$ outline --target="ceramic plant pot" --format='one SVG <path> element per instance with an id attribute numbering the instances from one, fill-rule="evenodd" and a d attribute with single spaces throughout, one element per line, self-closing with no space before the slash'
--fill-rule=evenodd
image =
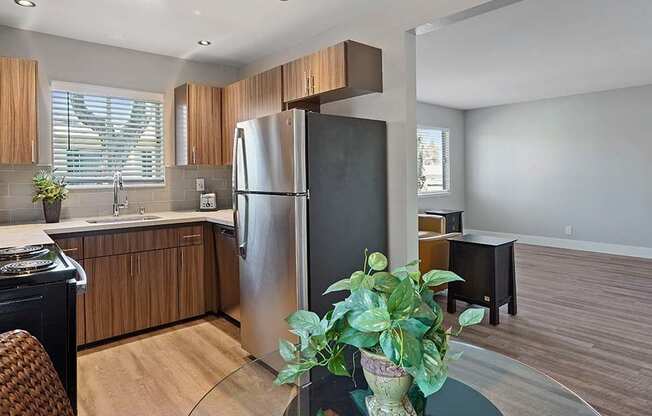
<path id="1" fill-rule="evenodd" d="M 361 363 L 365 377 L 370 388 L 374 394 L 366 398 L 366 404 L 369 416 L 417 416 L 415 411 L 407 396 L 407 394 L 413 382 L 413 378 L 403 369 L 397 366 L 384 356 L 361 349 Z"/>
<path id="2" fill-rule="evenodd" d="M 43 207 L 45 219 L 46 223 L 58 223 L 60 219 L 62 201 L 58 200 L 51 203 L 49 203 L 43 200 Z"/>

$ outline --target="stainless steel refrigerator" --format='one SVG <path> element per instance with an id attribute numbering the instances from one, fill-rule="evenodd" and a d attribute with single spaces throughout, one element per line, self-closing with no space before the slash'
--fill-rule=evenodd
<path id="1" fill-rule="evenodd" d="M 292 339 L 285 318 L 298 309 L 309 309 L 322 316 L 343 294 L 321 295 L 330 284 L 361 268 L 365 249 L 387 252 L 387 159 L 386 124 L 381 121 L 327 115 L 299 110 L 290 110 L 278 114 L 238 123 L 234 137 L 233 180 L 233 203 L 236 240 L 239 257 L 241 320 L 241 341 L 244 349 L 258 357 L 278 349 L 278 338 Z"/>

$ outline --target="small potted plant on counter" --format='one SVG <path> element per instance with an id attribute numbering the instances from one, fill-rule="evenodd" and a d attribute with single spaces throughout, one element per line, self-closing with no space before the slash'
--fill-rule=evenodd
<path id="1" fill-rule="evenodd" d="M 287 318 L 291 331 L 301 339 L 298 347 L 286 340 L 279 340 L 280 353 L 287 364 L 274 381 L 278 384 L 291 383 L 314 367 L 321 365 L 337 376 L 350 376 L 343 351 L 351 347 L 359 349 L 364 375 L 373 394 L 365 398 L 369 416 L 391 415 L 398 416 L 417 415 L 406 394 L 414 384 L 425 397 L 438 391 L 447 379 L 449 363 L 460 357 L 449 352 L 448 342 L 451 336 L 458 336 L 464 327 L 479 323 L 484 318 L 484 309 L 468 309 L 459 316 L 459 329 L 443 328 L 443 310 L 434 300 L 431 287 L 463 279 L 450 271 L 434 270 L 421 275 L 416 261 L 390 272 L 386 271 L 388 263 L 384 255 L 376 252 L 368 256 L 366 252 L 363 270 L 355 271 L 352 275 L 331 285 L 324 294 L 337 291 L 351 292 L 346 299 L 337 303 L 322 319 L 311 311 L 299 310 Z"/>
<path id="2" fill-rule="evenodd" d="M 33 202 L 42 201 L 45 219 L 47 223 L 54 223 L 59 222 L 60 218 L 61 208 L 62 201 L 67 198 L 68 192 L 66 188 L 67 184 L 64 178 L 56 178 L 53 173 L 45 171 L 41 171 L 33 177 L 33 182 L 36 192 L 33 198 Z"/>

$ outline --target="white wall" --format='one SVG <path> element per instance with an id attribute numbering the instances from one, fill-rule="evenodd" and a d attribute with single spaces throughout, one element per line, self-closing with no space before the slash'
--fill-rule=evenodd
<path id="1" fill-rule="evenodd" d="M 417 126 L 447 128 L 450 132 L 450 146 L 449 150 L 451 175 L 450 182 L 450 193 L 432 196 L 419 196 L 418 201 L 418 211 L 424 211 L 430 208 L 465 209 L 465 181 L 464 174 L 465 169 L 464 144 L 465 140 L 464 121 L 464 111 L 425 103 L 417 103 L 416 112 Z"/>
<path id="2" fill-rule="evenodd" d="M 396 2 L 393 6 L 384 8 L 373 15 L 353 18 L 351 22 L 331 29 L 314 38 L 304 40 L 296 46 L 273 54 L 244 68 L 241 75 L 247 76 L 284 63 L 308 53 L 344 40 L 350 39 L 381 48 L 383 52 L 384 93 L 372 94 L 332 103 L 322 106 L 322 112 L 332 114 L 371 118 L 387 121 L 388 129 L 389 252 L 390 261 L 393 265 L 415 259 L 418 255 L 416 214 L 417 210 L 416 185 L 416 45 L 415 36 L 407 31 L 421 24 L 485 2 L 487 0 L 444 0 L 436 2 L 429 0 L 417 0 L 410 2 Z"/>
<path id="3" fill-rule="evenodd" d="M 0 26 L 0 56 L 22 57 L 36 59 L 39 65 L 38 71 L 40 88 L 39 95 L 39 163 L 44 164 L 51 164 L 50 125 L 50 81 L 66 81 L 161 93 L 165 94 L 165 118 L 166 160 L 168 164 L 174 164 L 173 107 L 173 88 L 187 81 L 193 81 L 222 86 L 238 79 L 238 69 L 232 67 L 194 62 L 158 55 L 102 45 Z"/>
<path id="4" fill-rule="evenodd" d="M 652 86 L 644 86 L 466 111 L 466 224 L 468 228 L 492 231 L 652 248 L 652 162 Z M 563 234 L 565 225 L 574 226 L 574 235 L 570 237 Z"/>

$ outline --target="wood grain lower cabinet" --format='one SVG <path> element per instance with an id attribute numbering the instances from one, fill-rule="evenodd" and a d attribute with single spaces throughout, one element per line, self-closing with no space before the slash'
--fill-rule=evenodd
<path id="1" fill-rule="evenodd" d="M 120 335 L 121 331 L 117 328 L 122 321 L 122 306 L 119 299 L 113 299 L 118 292 L 113 287 L 125 283 L 126 276 L 129 272 L 129 255 L 89 259 L 85 261 L 85 268 L 88 278 L 87 290 L 85 300 L 86 342 L 88 343 Z"/>
<path id="2" fill-rule="evenodd" d="M 112 232 L 106 232 L 83 237 L 83 258 L 90 258 L 140 252 L 150 250 L 154 250 L 177 247 L 179 238 L 179 228 L 158 228 L 147 230 Z"/>
<path id="3" fill-rule="evenodd" d="M 130 273 L 127 278 L 127 284 L 124 288 L 118 288 L 116 294 L 125 299 L 125 304 L 126 312 L 123 316 L 125 322 L 123 327 L 125 331 L 121 334 L 142 330 L 150 327 L 150 305 L 151 301 L 150 290 L 150 277 L 147 269 L 143 267 L 143 260 L 149 253 L 138 253 L 130 256 Z"/>
<path id="4" fill-rule="evenodd" d="M 0 164 L 28 164 L 37 162 L 37 73 L 37 62 L 33 60 L 7 57 L 0 57 Z"/>
<path id="5" fill-rule="evenodd" d="M 203 225 L 191 224 L 178 227 L 158 228 L 133 231 L 126 231 L 57 239 L 58 245 L 73 257 L 82 259 L 85 254 L 84 265 L 89 280 L 86 295 L 78 297 L 78 340 L 79 344 L 90 343 L 174 322 L 183 319 L 202 315 L 211 308 L 206 301 L 216 294 L 215 272 L 212 257 L 205 255 L 205 249 L 213 250 L 212 228 Z M 209 244 L 204 241 L 210 238 Z"/>
<path id="6" fill-rule="evenodd" d="M 216 228 L 215 231 L 218 271 L 220 311 L 234 319 L 240 321 L 240 297 L 239 274 L 239 261 L 237 256 L 235 239 L 233 229 L 227 228 Z"/>
<path id="7" fill-rule="evenodd" d="M 65 238 L 54 238 L 54 241 L 61 250 L 68 256 L 80 262 L 84 257 L 83 248 L 83 237 L 67 237 Z"/>
<path id="8" fill-rule="evenodd" d="M 179 282 L 179 318 L 183 319 L 204 314 L 206 310 L 204 284 L 204 255 L 203 246 L 199 245 L 181 247 L 178 249 L 180 253 L 179 260 L 178 274 Z"/>
<path id="9" fill-rule="evenodd" d="M 89 278 L 85 302 L 86 341 L 87 343 L 121 335 L 150 327 L 150 300 L 149 285 L 146 274 L 142 273 L 142 258 L 138 255 L 118 255 L 85 260 L 85 268 Z"/>
<path id="10" fill-rule="evenodd" d="M 144 272 L 149 283 L 150 301 L 150 326 L 156 326 L 165 324 L 179 320 L 179 292 L 177 268 L 178 249 L 159 250 L 140 254 Z"/>

